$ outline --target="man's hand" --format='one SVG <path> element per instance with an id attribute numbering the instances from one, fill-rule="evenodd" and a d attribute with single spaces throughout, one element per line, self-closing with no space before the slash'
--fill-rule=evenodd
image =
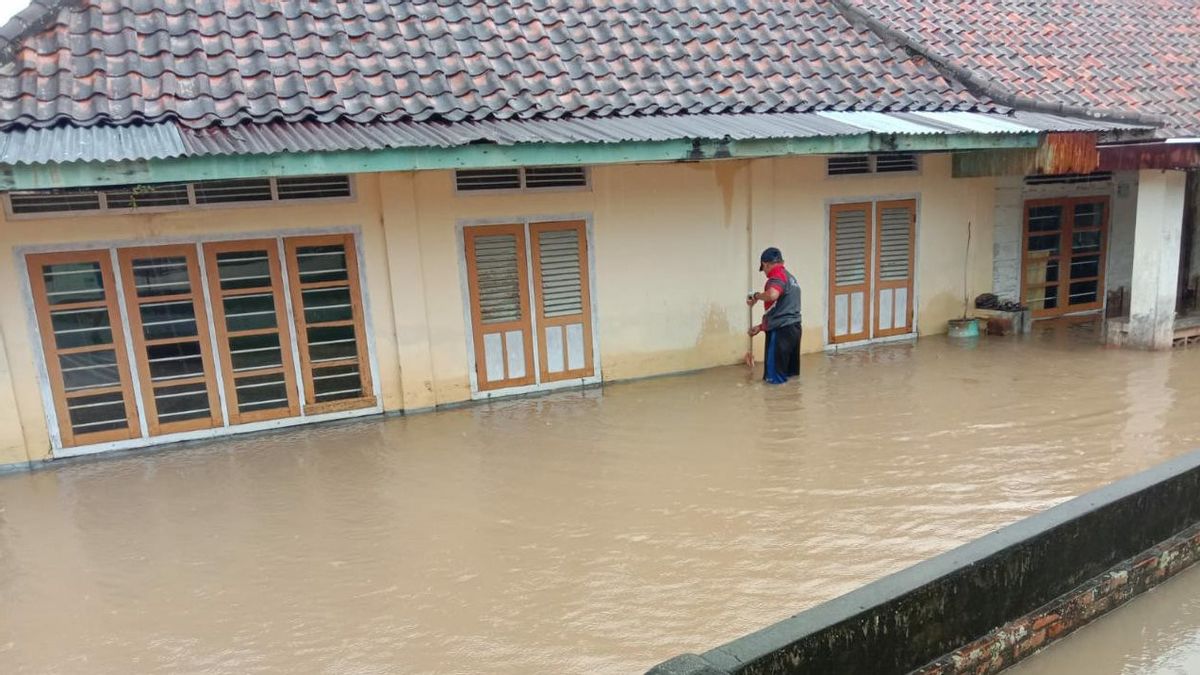
<path id="1" fill-rule="evenodd" d="M 755 325 L 750 328 L 747 332 L 750 337 L 754 337 L 763 331 L 761 325 Z"/>
<path id="2" fill-rule="evenodd" d="M 758 300 L 759 293 L 752 293 L 747 295 L 746 300 L 746 304 L 749 306 L 754 306 Z"/>

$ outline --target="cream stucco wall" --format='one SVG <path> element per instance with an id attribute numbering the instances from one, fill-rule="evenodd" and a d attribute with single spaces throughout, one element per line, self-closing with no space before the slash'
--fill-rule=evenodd
<path id="1" fill-rule="evenodd" d="M 9 254 L 0 258 L 0 284 L 9 289 L 13 309 L 0 316 L 8 372 L 0 360 L 0 464 L 47 458 L 50 444 L 37 381 L 28 315 L 19 287 L 13 247 L 167 239 L 344 226 L 360 226 L 374 343 L 385 410 L 416 411 L 471 398 L 467 321 L 465 317 L 460 228 L 466 223 L 581 218 L 590 220 L 597 338 L 605 381 L 696 369 L 738 362 L 749 344 L 744 331 L 752 321 L 743 299 L 747 290 L 761 286 L 756 254 L 767 245 L 779 245 L 804 289 L 804 351 L 822 350 L 826 342 L 827 209 L 831 202 L 896 198 L 917 198 L 917 322 L 921 334 L 943 332 L 946 320 L 961 314 L 968 222 L 972 223 L 967 296 L 991 288 L 994 180 L 951 178 L 949 156 L 924 156 L 917 175 L 826 178 L 823 157 L 593 167 L 589 190 L 456 194 L 451 171 L 357 176 L 355 202 L 11 221 L 2 224 L 0 243 Z M 8 396 L 17 406 L 2 405 Z"/>
<path id="2" fill-rule="evenodd" d="M 451 171 L 384 177 L 385 214 L 395 213 L 396 239 L 421 248 L 418 256 L 410 248 L 402 254 L 411 283 L 392 289 L 398 302 L 406 408 L 424 408 L 470 398 L 468 340 L 459 273 L 462 253 L 457 228 L 465 223 L 534 220 L 581 216 L 591 218 L 601 363 L 604 379 L 611 380 L 690 370 L 739 361 L 749 342 L 743 331 L 752 322 L 742 299 L 746 291 L 763 283 L 756 264 L 758 251 L 771 244 L 782 248 L 804 291 L 804 351 L 821 350 L 826 344 L 827 209 L 834 202 L 897 198 L 917 198 L 917 321 L 921 334 L 944 332 L 946 320 L 962 314 L 965 269 L 968 298 L 991 288 L 994 179 L 951 179 L 949 155 L 923 157 L 919 175 L 826 177 L 823 157 L 592 168 L 589 191 L 455 194 Z M 428 341 L 422 340 L 421 316 L 428 327 Z M 967 250 L 968 222 L 972 225 L 969 261 Z"/>

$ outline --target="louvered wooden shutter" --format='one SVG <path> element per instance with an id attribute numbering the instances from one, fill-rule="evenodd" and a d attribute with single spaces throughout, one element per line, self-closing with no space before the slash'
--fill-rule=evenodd
<path id="1" fill-rule="evenodd" d="M 478 386 L 482 390 L 523 385 L 533 383 L 531 325 L 528 307 L 528 295 L 524 227 L 520 225 L 469 227 L 464 232 L 472 308 Z"/>
<path id="2" fill-rule="evenodd" d="M 832 281 L 830 285 L 830 340 L 835 343 L 869 338 L 866 318 L 870 309 L 870 252 L 872 207 L 870 203 L 834 205 L 830 210 L 830 265 Z"/>
<path id="3" fill-rule="evenodd" d="M 533 247 L 539 345 L 539 364 L 542 382 L 591 376 L 593 374 L 592 341 L 585 224 L 581 222 L 537 223 L 531 227 Z"/>
<path id="4" fill-rule="evenodd" d="M 911 332 L 912 322 L 912 305 L 914 245 L 915 241 L 915 202 L 910 200 L 890 202 L 880 202 L 877 206 L 878 212 L 876 298 L 875 335 L 880 337 Z"/>

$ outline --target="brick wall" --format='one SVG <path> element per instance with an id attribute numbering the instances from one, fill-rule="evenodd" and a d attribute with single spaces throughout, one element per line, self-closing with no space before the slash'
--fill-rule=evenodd
<path id="1" fill-rule="evenodd" d="M 1200 524 L 1126 561 L 1038 609 L 989 633 L 985 636 L 940 658 L 928 665 L 914 671 L 911 675 L 986 675 L 999 672 L 1056 641 L 1192 565 L 1200 558 Z"/>

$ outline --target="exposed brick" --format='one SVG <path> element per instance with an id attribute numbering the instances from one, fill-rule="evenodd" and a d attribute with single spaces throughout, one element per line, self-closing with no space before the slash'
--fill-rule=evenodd
<path id="1" fill-rule="evenodd" d="M 1034 621 L 1032 627 L 1035 631 L 1040 630 L 1051 624 L 1060 620 L 1060 615 L 1056 613 L 1052 613 L 1041 616 Z"/>
<path id="2" fill-rule="evenodd" d="M 1131 598 L 1183 570 L 1200 560 L 1200 524 L 1120 564 L 1025 616 L 1019 617 L 937 660 L 916 673 L 923 675 L 993 675 L 1056 640 L 1060 639 L 1104 613 L 1120 606 Z"/>

